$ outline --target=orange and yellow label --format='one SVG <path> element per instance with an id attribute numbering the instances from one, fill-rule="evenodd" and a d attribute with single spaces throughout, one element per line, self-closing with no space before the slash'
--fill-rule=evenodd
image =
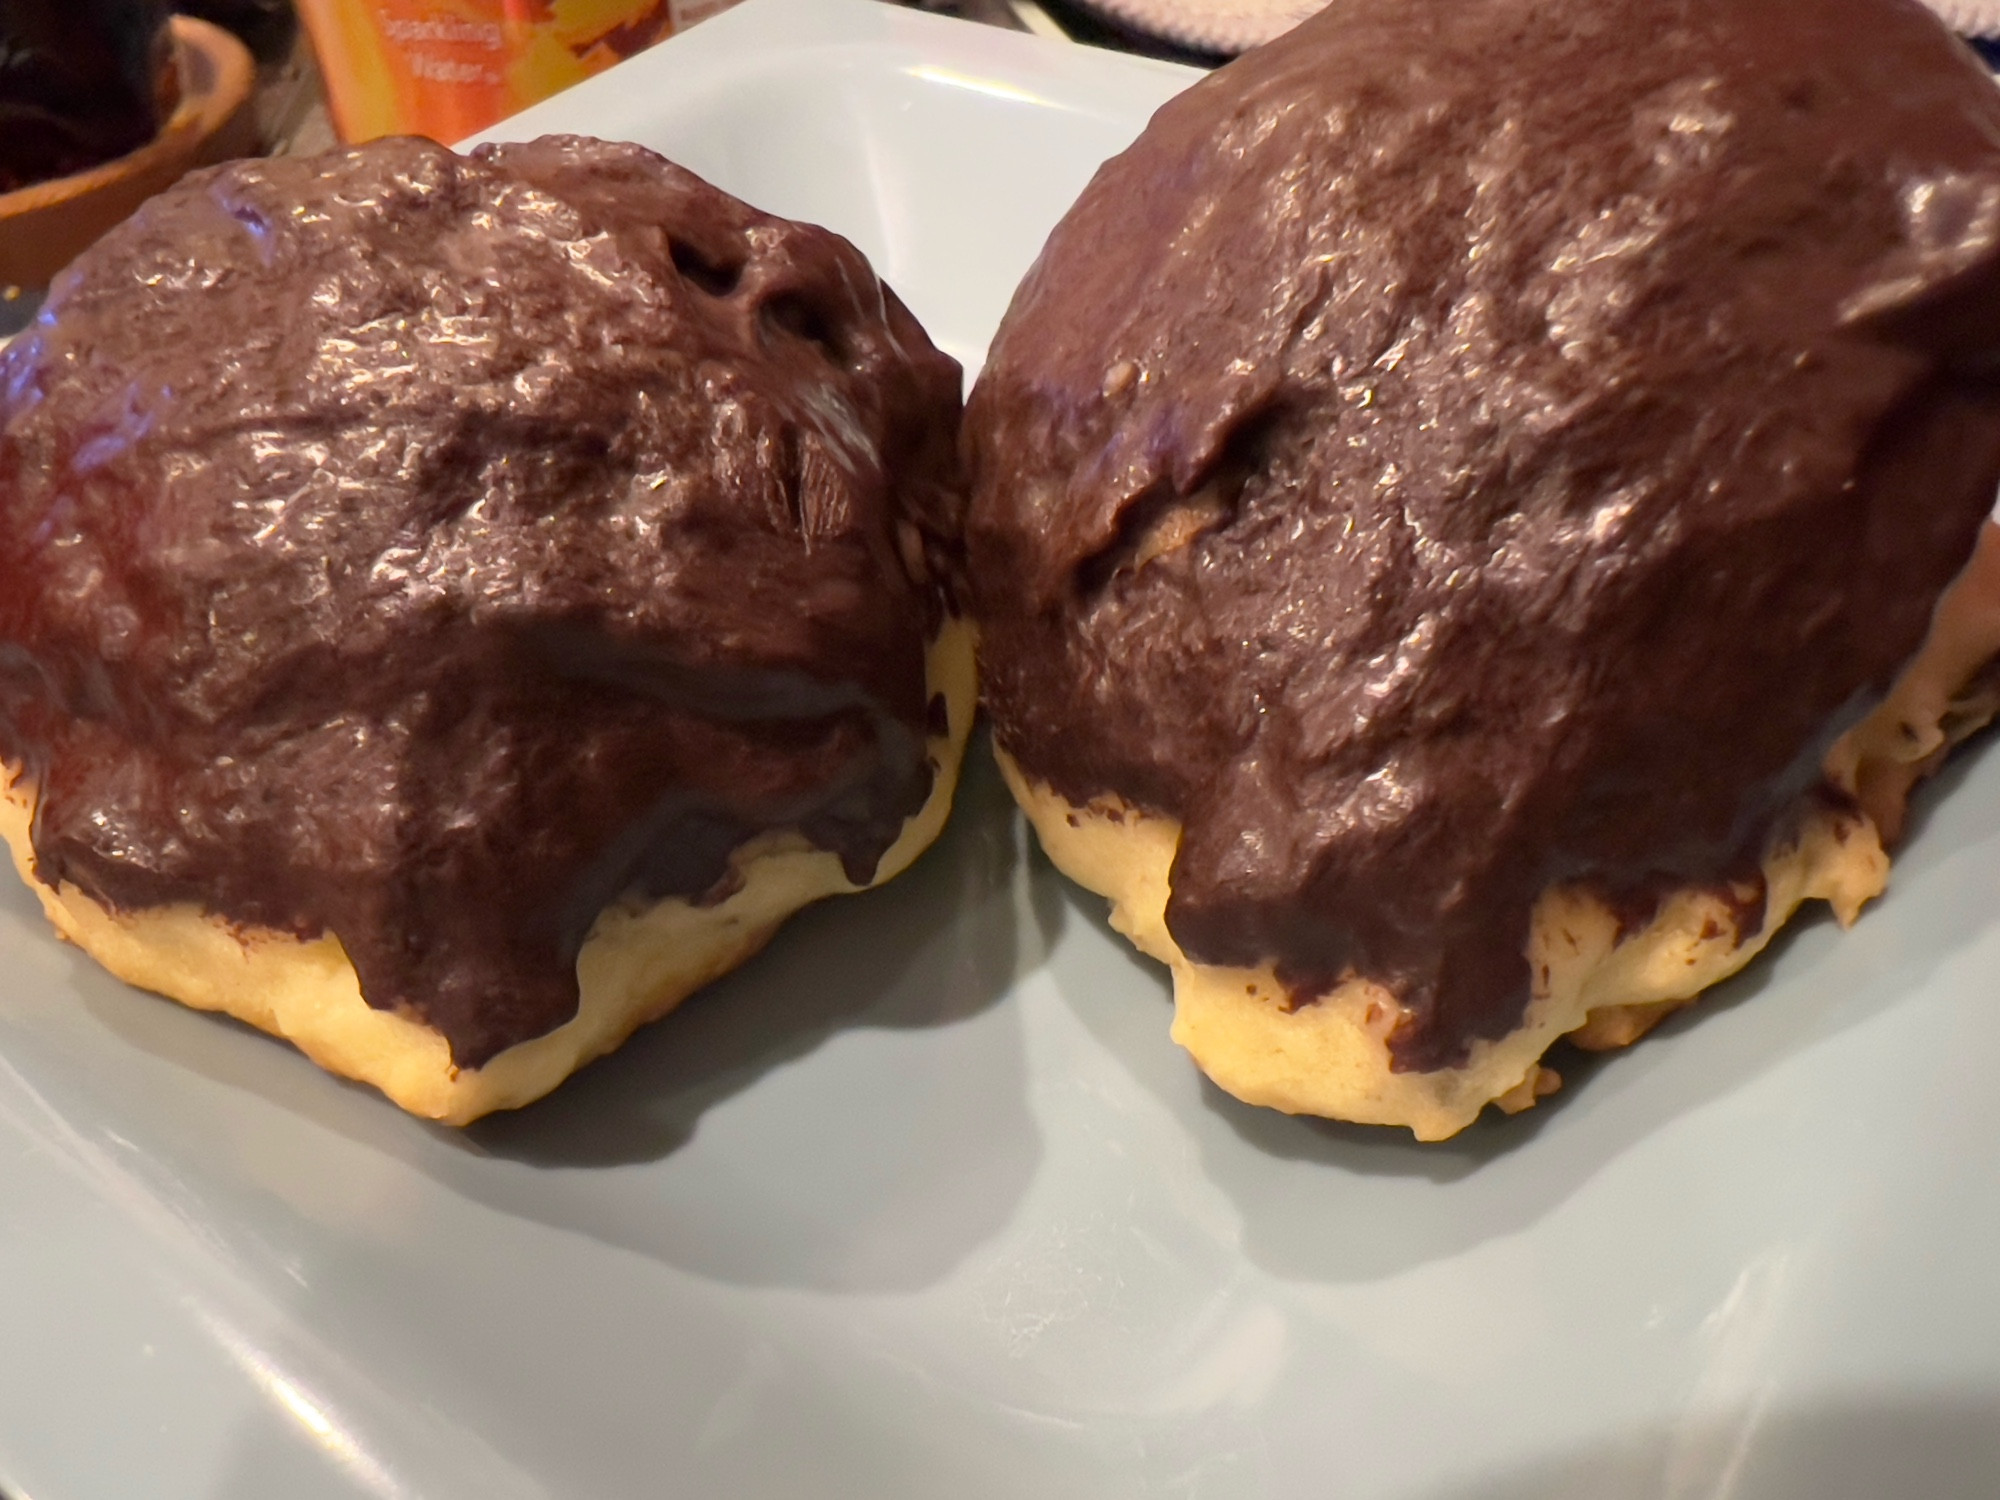
<path id="1" fill-rule="evenodd" d="M 315 45 L 336 130 L 349 143 L 395 133 L 423 134 L 445 142 L 455 141 L 604 69 L 726 5 L 730 0 L 298 0 L 298 8 Z"/>

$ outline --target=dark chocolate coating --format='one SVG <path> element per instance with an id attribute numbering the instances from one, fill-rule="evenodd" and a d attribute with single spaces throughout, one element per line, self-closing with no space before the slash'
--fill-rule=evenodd
<path id="1" fill-rule="evenodd" d="M 240 923 L 340 937 L 372 1006 L 409 1010 L 444 1034 L 459 1066 L 475 1066 L 575 1013 L 575 955 L 601 907 L 624 894 L 722 896 L 733 849 L 764 829 L 798 827 L 862 882 L 930 790 L 924 646 L 949 604 L 963 500 L 955 452 L 959 373 L 849 244 L 825 230 L 764 216 L 640 147 L 554 138 L 457 156 L 426 141 L 389 140 L 319 158 L 241 162 L 191 179 L 99 244 L 57 282 L 39 322 L 0 361 L 0 751 L 37 778 L 36 871 L 124 910 L 189 900 Z"/>
<path id="2" fill-rule="evenodd" d="M 974 492 L 967 533 L 987 699 L 1001 745 L 1072 804 L 1108 793 L 1183 822 L 1166 923 L 1185 953 L 1209 964 L 1276 967 L 1302 1002 L 1354 972 L 1384 982 L 1410 1009 L 1390 1044 L 1398 1069 L 1439 1069 L 1519 1024 L 1531 990 L 1524 951 L 1533 901 L 1551 881 L 1588 880 L 1617 898 L 1739 871 L 1817 778 L 1819 756 L 1919 645 L 1933 602 L 1965 560 L 2000 475 L 2000 92 L 1969 52 L 1913 0 L 1346 0 L 1167 103 L 1134 147 L 1101 169 L 1018 291 L 966 413 Z"/>

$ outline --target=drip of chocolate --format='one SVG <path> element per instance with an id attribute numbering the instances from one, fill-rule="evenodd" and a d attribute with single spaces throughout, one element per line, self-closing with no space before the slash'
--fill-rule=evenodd
<path id="1" fill-rule="evenodd" d="M 370 1005 L 409 1011 L 443 1033 L 459 1066 L 475 1066 L 575 1013 L 575 955 L 601 907 L 627 894 L 718 899 L 732 888 L 731 852 L 764 830 L 797 828 L 862 882 L 930 790 L 924 648 L 950 601 L 962 499 L 954 450 L 959 373 L 845 240 L 759 213 L 639 147 L 555 138 L 458 156 L 427 142 L 393 139 L 323 157 L 238 163 L 188 180 L 103 241 L 58 281 L 37 326 L 0 357 L 0 751 L 37 784 L 36 871 L 123 910 L 190 901 L 235 922 L 341 939 Z"/>
<path id="2" fill-rule="evenodd" d="M 1166 923 L 1184 952 L 1209 964 L 1276 967 L 1301 1004 L 1353 973 L 1383 981 L 1408 1007 L 1390 1045 L 1398 1069 L 1435 1070 L 1518 1025 L 1531 992 L 1524 949 L 1533 902 L 1551 882 L 1589 881 L 1629 914 L 1668 886 L 1729 883 L 1816 786 L 1827 747 L 1889 687 L 1971 548 L 2000 472 L 2000 92 L 1974 57 L 1913 0 L 1347 0 L 1169 102 L 1133 148 L 1101 169 L 1018 291 L 967 411 L 975 492 L 967 530 L 987 698 L 1001 745 L 1072 804 L 1110 793 L 1183 823 Z"/>

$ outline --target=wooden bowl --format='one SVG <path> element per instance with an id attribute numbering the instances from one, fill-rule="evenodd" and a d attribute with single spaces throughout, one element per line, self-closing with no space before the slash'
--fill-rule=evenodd
<path id="1" fill-rule="evenodd" d="M 70 260 L 144 201 L 195 167 L 253 153 L 258 145 L 251 105 L 255 65 L 246 47 L 229 32 L 199 19 L 175 14 L 169 21 L 181 91 L 180 103 L 158 135 L 144 147 L 86 171 L 0 194 L 0 295 L 10 286 L 38 294 Z"/>

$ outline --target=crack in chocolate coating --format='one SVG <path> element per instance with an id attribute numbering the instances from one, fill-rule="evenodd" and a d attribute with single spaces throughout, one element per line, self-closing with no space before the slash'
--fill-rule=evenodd
<path id="1" fill-rule="evenodd" d="M 1300 1001 L 1354 972 L 1384 982 L 1408 1008 L 1390 1043 L 1397 1069 L 1436 1070 L 1520 1024 L 1531 990 L 1524 949 L 1533 901 L 1553 881 L 1588 881 L 1617 896 L 1726 879 L 1816 782 L 1826 746 L 1883 692 L 1922 638 L 1934 601 L 1968 556 L 2000 471 L 2000 92 L 1973 57 L 1912 0 L 1347 0 L 1170 101 L 1132 148 L 1102 168 L 1018 290 L 966 412 L 974 491 L 967 532 L 986 697 L 1001 745 L 1072 804 L 1110 793 L 1183 823 L 1166 923 L 1196 961 L 1277 969 Z"/>
<path id="2" fill-rule="evenodd" d="M 577 1005 L 575 957 L 599 910 L 618 897 L 724 894 L 733 850 L 764 830 L 797 828 L 862 883 L 931 789 L 924 647 L 953 603 L 963 496 L 955 452 L 959 375 L 851 245 L 826 231 L 761 214 L 640 147 L 556 138 L 456 155 L 425 141 L 393 140 L 314 158 L 240 163 L 189 180 L 102 242 L 58 282 L 36 327 L 0 357 L 0 751 L 37 781 L 36 872 L 124 910 L 189 900 L 238 923 L 340 938 L 371 1006 L 410 1011 L 447 1037 L 456 1064 L 471 1067 L 570 1018 Z"/>

